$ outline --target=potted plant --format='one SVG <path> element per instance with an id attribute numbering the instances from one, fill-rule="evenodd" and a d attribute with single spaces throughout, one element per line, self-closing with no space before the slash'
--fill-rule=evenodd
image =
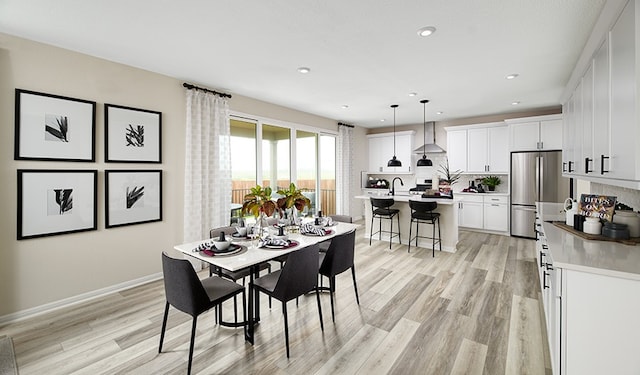
<path id="1" fill-rule="evenodd" d="M 241 212 L 242 217 L 243 216 L 249 213 L 253 214 L 257 218 L 257 223 L 260 228 L 260 234 L 265 224 L 265 216 L 268 217 L 272 215 L 276 210 L 276 204 L 271 198 L 272 191 L 271 187 L 262 188 L 260 185 L 256 185 L 255 187 L 251 188 L 251 192 L 244 196 L 244 200 Z"/>
<path id="2" fill-rule="evenodd" d="M 501 183 L 501 179 L 497 176 L 489 175 L 491 176 L 484 177 L 482 181 L 482 183 L 486 185 L 488 187 L 489 191 L 494 191 L 496 186 L 497 186 Z"/>
<path id="3" fill-rule="evenodd" d="M 294 219 L 294 209 L 300 211 L 304 210 L 304 207 L 311 208 L 311 201 L 302 193 L 304 189 L 298 189 L 294 183 L 290 183 L 289 189 L 278 190 L 277 194 L 283 196 L 277 200 L 276 204 L 281 217 L 285 217 L 285 213 L 290 216 L 289 219 L 293 221 Z"/>
<path id="4" fill-rule="evenodd" d="M 449 166 L 448 159 L 447 157 L 445 164 L 441 164 L 439 171 L 443 177 L 440 179 L 439 184 L 438 190 L 439 190 L 441 194 L 443 193 L 447 195 L 452 196 L 451 186 L 456 183 L 460 177 L 461 173 L 460 169 L 452 172 Z"/>

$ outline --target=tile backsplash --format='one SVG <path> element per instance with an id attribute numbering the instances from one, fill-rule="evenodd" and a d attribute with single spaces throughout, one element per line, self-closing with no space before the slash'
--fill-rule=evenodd
<path id="1" fill-rule="evenodd" d="M 617 201 L 625 204 L 631 207 L 633 207 L 634 211 L 640 211 L 640 190 L 631 189 L 608 185 L 596 183 L 591 183 L 591 187 L 590 189 L 592 194 L 597 194 L 615 196 L 617 197 Z"/>

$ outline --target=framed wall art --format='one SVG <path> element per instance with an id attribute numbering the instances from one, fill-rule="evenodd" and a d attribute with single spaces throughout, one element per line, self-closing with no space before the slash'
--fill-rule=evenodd
<path id="1" fill-rule="evenodd" d="M 96 102 L 20 89 L 15 89 L 15 137 L 14 160 L 42 160 L 47 161 L 54 160 L 88 162 L 95 162 L 95 132 Z"/>
<path id="2" fill-rule="evenodd" d="M 18 240 L 93 230 L 97 230 L 97 170 L 28 170 L 18 169 L 17 174 L 17 181 L 18 185 L 17 236 Z"/>
<path id="3" fill-rule="evenodd" d="M 105 218 L 106 228 L 153 222 L 162 220 L 162 170 L 105 170 Z"/>
<path id="4" fill-rule="evenodd" d="M 109 104 L 105 104 L 105 162 L 155 163 L 161 163 L 161 128 L 162 116 L 161 112 L 152 111 Z"/>

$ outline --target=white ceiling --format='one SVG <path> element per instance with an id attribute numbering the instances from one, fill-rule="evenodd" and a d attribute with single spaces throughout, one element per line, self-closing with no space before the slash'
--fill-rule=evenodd
<path id="1" fill-rule="evenodd" d="M 427 120 L 437 121 L 558 106 L 560 97 L 605 0 L 180 0 L 0 0 L 0 31 L 167 75 L 201 86 L 254 98 L 345 122 L 367 127 L 390 126 L 393 122 L 392 104 L 399 104 L 395 120 L 398 125 L 423 123 L 423 109 L 419 99 L 430 99 L 427 109 Z M 436 33 L 426 38 L 417 36 L 417 29 L 430 25 L 437 27 Z M 295 70 L 302 66 L 310 67 L 312 71 L 304 76 Z M 504 79 L 510 73 L 520 74 L 514 81 Z"/>

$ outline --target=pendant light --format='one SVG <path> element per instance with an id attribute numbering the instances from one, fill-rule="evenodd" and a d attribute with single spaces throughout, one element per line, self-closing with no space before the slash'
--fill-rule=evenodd
<path id="1" fill-rule="evenodd" d="M 426 154 L 426 150 L 423 149 L 423 154 L 422 158 L 417 161 L 417 167 L 432 166 L 433 164 L 431 160 L 427 158 Z M 420 101 L 423 105 L 423 125 L 424 143 L 426 146 L 426 104 L 430 101 L 425 99 Z M 435 128 L 434 131 L 435 133 Z"/>
<path id="2" fill-rule="evenodd" d="M 387 166 L 390 167 L 400 167 L 402 166 L 402 162 L 396 158 L 396 146 L 395 137 L 396 129 L 395 131 L 396 123 L 396 118 L 395 113 L 396 115 L 396 108 L 399 106 L 396 104 L 390 106 L 394 111 L 394 128 L 393 132 L 394 144 L 394 151 L 392 159 L 389 160 Z"/>

